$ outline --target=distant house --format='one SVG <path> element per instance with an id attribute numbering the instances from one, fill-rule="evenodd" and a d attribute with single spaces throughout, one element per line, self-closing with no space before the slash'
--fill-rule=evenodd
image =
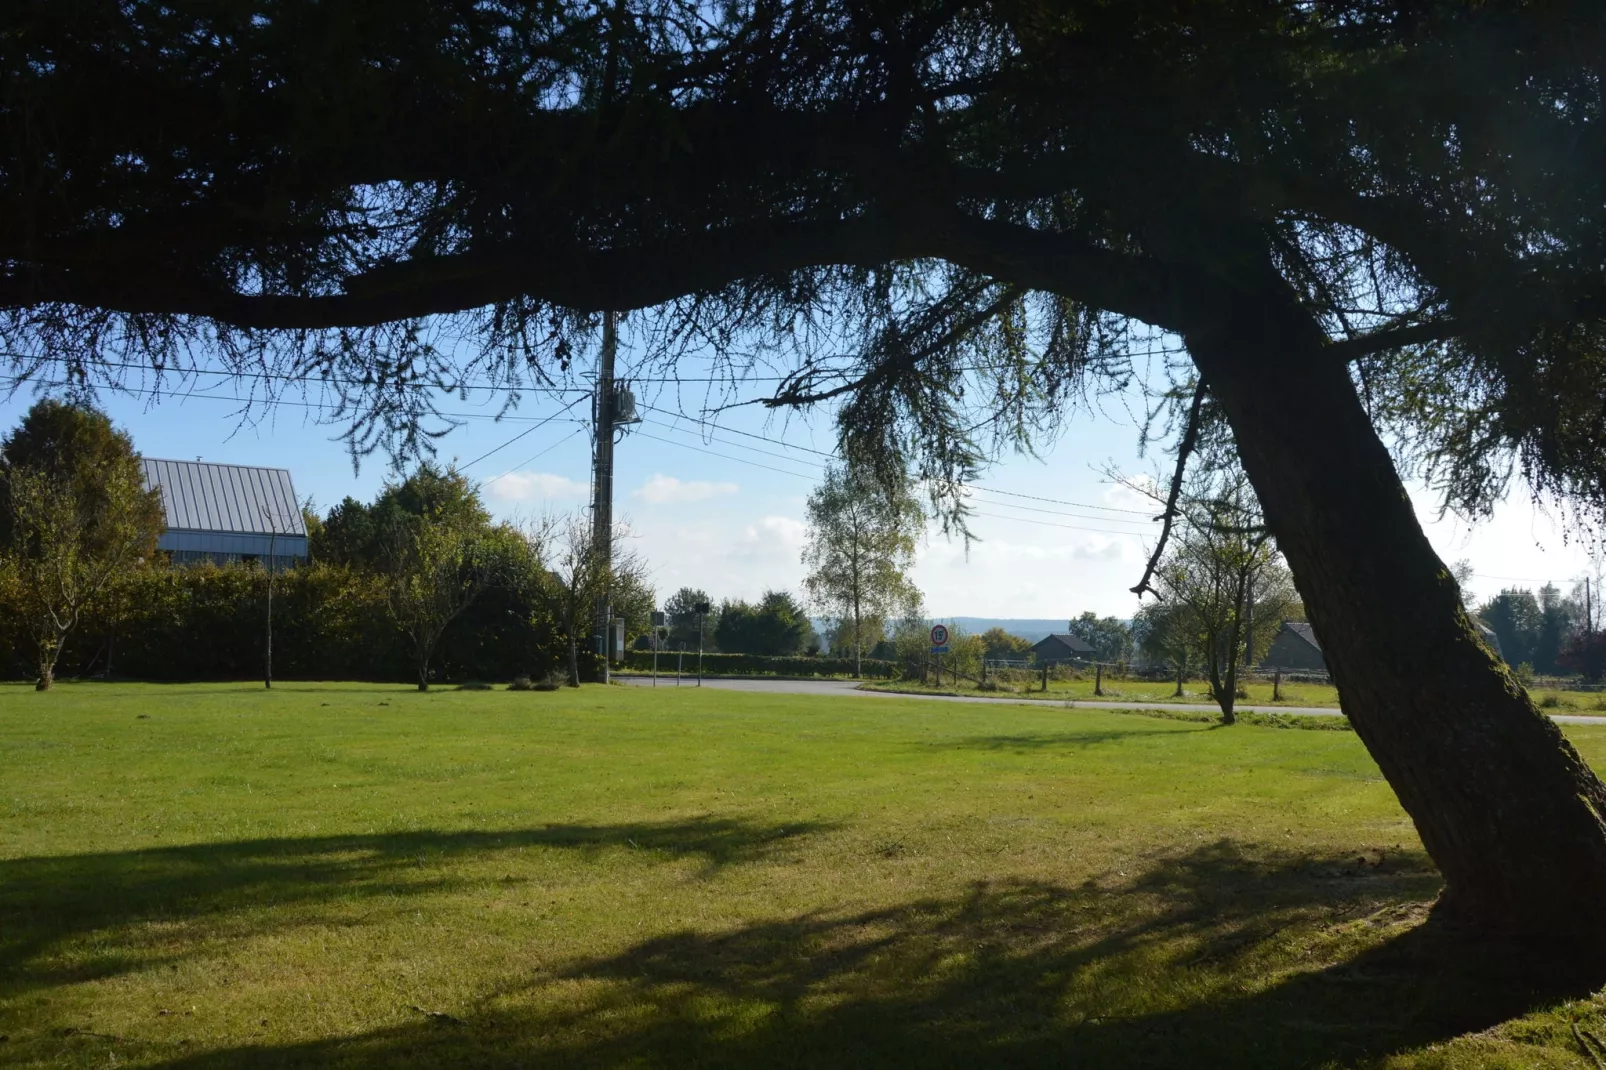
<path id="1" fill-rule="evenodd" d="M 1309 623 L 1284 621 L 1261 663 L 1260 668 L 1270 670 L 1275 669 L 1298 671 L 1327 671 L 1320 643 Z"/>
<path id="2" fill-rule="evenodd" d="M 1038 664 L 1055 665 L 1076 662 L 1089 662 L 1096 659 L 1096 651 L 1080 637 L 1072 634 L 1056 633 L 1048 636 L 1030 648 L 1035 660 Z"/>
<path id="3" fill-rule="evenodd" d="M 1326 671 L 1325 658 L 1320 644 L 1311 625 L 1303 622 L 1285 622 L 1259 665 L 1262 670 L 1307 671 Z M 1497 656 L 1502 656 L 1498 636 L 1480 620 L 1473 621 L 1484 641 Z"/>
<path id="4" fill-rule="evenodd" d="M 145 458 L 141 461 L 146 489 L 160 489 L 167 528 L 158 540 L 157 549 L 168 552 L 175 563 L 258 561 L 276 571 L 308 558 L 308 535 L 289 472 L 283 469 Z"/>

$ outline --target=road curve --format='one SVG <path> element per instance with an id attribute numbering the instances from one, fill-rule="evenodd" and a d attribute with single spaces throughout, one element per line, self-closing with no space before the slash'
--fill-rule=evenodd
<path id="1" fill-rule="evenodd" d="M 925 694 L 907 694 L 859 689 L 855 681 L 838 679 L 725 678 L 704 678 L 702 686 L 717 689 L 766 693 L 869 697 L 984 704 L 1001 702 L 1081 709 L 1123 710 L 1130 709 L 1218 713 L 1218 708 L 1212 704 L 1047 699 L 1023 697 L 1003 698 Z M 1240 712 L 1277 713 L 1304 716 L 1341 716 L 1341 710 L 1324 707 L 1302 707 L 1241 704 L 1235 707 Z M 1606 725 L 1606 717 L 1552 714 L 1554 720 L 1563 724 Z M 616 674 L 616 680 L 635 686 L 654 686 L 650 676 Z M 672 674 L 659 674 L 656 687 L 677 687 Z M 681 677 L 678 687 L 697 687 L 695 676 Z"/>

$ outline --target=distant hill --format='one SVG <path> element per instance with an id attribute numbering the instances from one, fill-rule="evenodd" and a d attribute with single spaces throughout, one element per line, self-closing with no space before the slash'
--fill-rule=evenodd
<path id="1" fill-rule="evenodd" d="M 1050 619 L 987 618 L 960 616 L 939 618 L 943 623 L 959 627 L 968 633 L 979 634 L 995 627 L 1002 628 L 1006 632 L 1034 643 L 1053 633 L 1064 633 L 1067 629 L 1070 618 Z"/>

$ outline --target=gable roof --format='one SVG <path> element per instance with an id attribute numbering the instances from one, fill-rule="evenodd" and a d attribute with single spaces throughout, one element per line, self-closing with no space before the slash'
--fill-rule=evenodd
<path id="1" fill-rule="evenodd" d="M 145 458 L 140 459 L 146 488 L 160 488 L 167 529 L 265 535 L 271 534 L 306 537 L 306 527 L 288 470 L 225 464 Z"/>
<path id="2" fill-rule="evenodd" d="M 1302 622 L 1285 621 L 1282 629 L 1299 637 L 1320 653 L 1321 645 L 1314 632 L 1312 625 Z"/>
<path id="3" fill-rule="evenodd" d="M 1063 633 L 1053 633 L 1037 643 L 1031 648 L 1034 652 L 1047 649 L 1052 650 L 1051 644 L 1060 648 L 1066 653 L 1076 655 L 1087 655 L 1094 654 L 1095 650 L 1081 638 L 1073 634 Z"/>

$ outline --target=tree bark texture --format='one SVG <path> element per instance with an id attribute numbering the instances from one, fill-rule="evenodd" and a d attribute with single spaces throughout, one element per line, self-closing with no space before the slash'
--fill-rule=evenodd
<path id="1" fill-rule="evenodd" d="M 1240 293 L 1184 334 L 1205 381 L 1232 424 L 1240 455 L 1309 612 L 1345 712 L 1405 808 L 1447 883 L 1440 908 L 1495 931 L 1589 937 L 1595 951 L 1606 945 L 1598 910 L 1606 885 L 1606 788 L 1478 636 L 1461 603 L 1458 586 L 1425 537 L 1392 461 L 1366 414 L 1343 361 L 1333 360 L 1315 323 L 1278 281 Z"/>

